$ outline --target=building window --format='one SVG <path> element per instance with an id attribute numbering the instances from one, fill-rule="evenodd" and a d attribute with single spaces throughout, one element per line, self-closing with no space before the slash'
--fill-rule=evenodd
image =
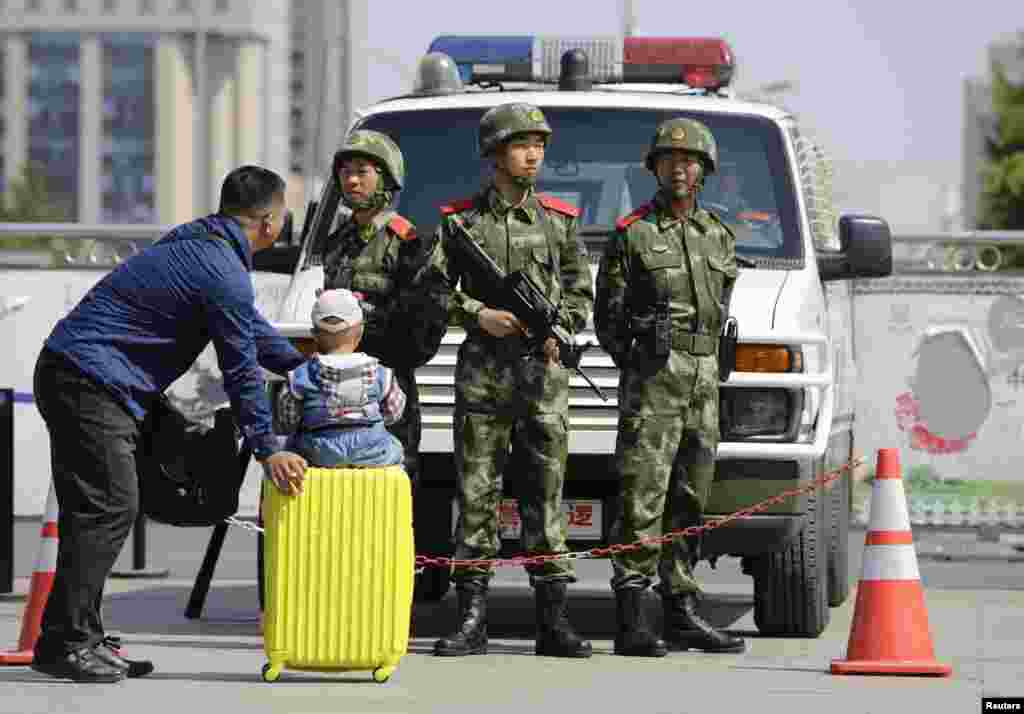
<path id="1" fill-rule="evenodd" d="M 216 0 L 215 5 L 215 11 L 219 14 L 225 14 L 229 13 L 230 9 L 229 0 Z"/>
<path id="2" fill-rule="evenodd" d="M 140 0 L 140 14 L 153 14 L 155 11 L 155 4 L 154 0 Z"/>
<path id="3" fill-rule="evenodd" d="M 42 0 L 26 0 L 25 4 L 25 8 L 26 12 L 37 13 L 42 11 Z"/>
<path id="4" fill-rule="evenodd" d="M 102 36 L 103 110 L 101 172 L 101 221 L 105 223 L 152 223 L 156 222 L 155 201 L 155 35 L 141 33 L 120 33 Z"/>
<path id="5" fill-rule="evenodd" d="M 46 175 L 52 208 L 69 220 L 74 220 L 78 212 L 80 132 L 79 102 L 80 98 L 80 68 L 79 35 L 75 33 L 46 32 L 33 34 L 29 38 L 28 57 L 30 68 L 28 94 L 28 157 L 30 162 L 41 167 Z"/>
<path id="6" fill-rule="evenodd" d="M 77 13 L 79 10 L 79 5 L 77 0 L 64 0 L 64 9 L 66 13 Z"/>
<path id="7" fill-rule="evenodd" d="M 177 0 L 176 7 L 176 12 L 182 14 L 187 14 L 192 12 L 193 8 L 191 0 Z"/>
<path id="8" fill-rule="evenodd" d="M 117 13 L 117 0 L 104 0 L 103 5 L 103 11 L 106 13 Z"/>

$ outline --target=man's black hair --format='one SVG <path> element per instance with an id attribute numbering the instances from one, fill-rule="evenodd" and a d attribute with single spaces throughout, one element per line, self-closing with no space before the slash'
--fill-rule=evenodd
<path id="1" fill-rule="evenodd" d="M 248 165 L 233 170 L 224 180 L 221 191 L 219 212 L 226 215 L 253 214 L 267 211 L 276 197 L 284 195 L 287 185 L 281 175 L 261 167 Z"/>

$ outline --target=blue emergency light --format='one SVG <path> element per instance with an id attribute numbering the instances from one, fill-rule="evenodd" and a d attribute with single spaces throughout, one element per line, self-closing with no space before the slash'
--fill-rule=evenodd
<path id="1" fill-rule="evenodd" d="M 445 35 L 437 37 L 430 45 L 428 52 L 440 52 L 449 56 L 457 65 L 462 81 L 466 83 L 484 81 L 492 78 L 504 81 L 531 81 L 533 77 L 532 60 L 534 38 L 530 36 L 461 36 Z"/>
<path id="2" fill-rule="evenodd" d="M 552 36 L 442 35 L 430 43 L 429 52 L 446 54 L 457 66 L 462 81 L 466 83 L 504 82 L 525 82 L 554 83 L 560 80 L 562 56 L 570 50 L 583 50 L 588 58 L 590 81 L 609 83 L 680 83 L 692 88 L 716 91 L 729 85 L 735 66 L 733 51 L 724 38 L 595 36 L 586 39 Z"/>

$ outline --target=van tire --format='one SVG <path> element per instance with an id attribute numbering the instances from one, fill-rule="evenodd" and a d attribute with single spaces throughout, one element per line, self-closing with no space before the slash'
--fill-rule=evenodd
<path id="1" fill-rule="evenodd" d="M 783 550 L 758 557 L 753 563 L 754 587 L 754 621 L 760 632 L 768 636 L 819 637 L 829 623 L 827 560 L 829 532 L 823 517 L 830 512 L 826 503 L 827 497 L 816 492 L 807 495 L 807 509 L 804 526 L 799 533 Z"/>
<path id="2" fill-rule="evenodd" d="M 851 515 L 851 499 L 852 477 L 847 473 L 832 485 L 828 495 L 831 512 L 831 538 L 828 557 L 828 603 L 831 608 L 843 605 L 850 595 L 852 585 L 849 570 L 849 546 Z"/>

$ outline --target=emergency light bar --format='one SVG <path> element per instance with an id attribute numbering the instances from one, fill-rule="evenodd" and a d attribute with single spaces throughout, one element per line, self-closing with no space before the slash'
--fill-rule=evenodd
<path id="1" fill-rule="evenodd" d="M 589 79 L 594 82 L 615 83 L 680 83 L 692 88 L 714 91 L 729 85 L 736 65 L 732 49 L 724 39 L 715 38 L 624 37 L 620 36 L 580 38 L 549 36 L 500 36 L 442 35 L 430 43 L 429 52 L 440 52 L 450 57 L 458 68 L 461 79 L 464 83 L 499 82 L 530 82 L 553 83 L 560 81 L 562 55 L 569 50 L 582 49 L 589 59 Z"/>

